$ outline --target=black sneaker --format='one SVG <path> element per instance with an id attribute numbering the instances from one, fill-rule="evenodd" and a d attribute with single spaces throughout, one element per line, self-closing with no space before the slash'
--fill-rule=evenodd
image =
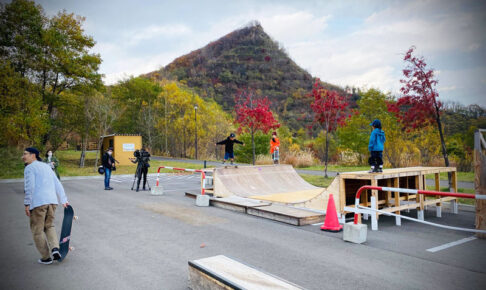
<path id="1" fill-rule="evenodd" d="M 382 168 L 378 168 L 377 172 L 380 173 L 384 172 L 383 171 L 383 169 Z"/>
<path id="2" fill-rule="evenodd" d="M 108 187 L 107 187 L 103 190 L 112 190 Z"/>
<path id="3" fill-rule="evenodd" d="M 61 254 L 59 253 L 59 249 L 57 248 L 53 248 L 52 251 L 53 260 L 60 260 L 61 258 Z"/>
<path id="4" fill-rule="evenodd" d="M 52 264 L 53 260 L 50 258 L 46 258 L 48 259 L 40 259 L 39 258 L 38 263 L 46 265 L 51 264 Z"/>
<path id="5" fill-rule="evenodd" d="M 109 190 L 113 190 L 115 188 L 109 187 L 108 188 Z"/>

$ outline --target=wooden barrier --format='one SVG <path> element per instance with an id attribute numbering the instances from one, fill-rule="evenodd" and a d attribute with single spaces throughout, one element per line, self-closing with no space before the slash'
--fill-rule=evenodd
<path id="1" fill-rule="evenodd" d="M 197 289 L 304 289 L 300 287 L 282 279 L 258 270 L 252 267 L 239 262 L 222 255 L 210 257 L 193 261 L 189 261 L 189 288 L 196 290 Z"/>

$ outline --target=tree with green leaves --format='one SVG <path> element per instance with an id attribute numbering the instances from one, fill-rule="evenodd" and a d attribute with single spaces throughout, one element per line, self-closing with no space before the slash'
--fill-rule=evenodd
<path id="1" fill-rule="evenodd" d="M 84 34 L 82 26 L 85 18 L 63 11 L 50 18 L 46 16 L 41 6 L 36 4 L 32 1 L 20 0 L 14 0 L 10 3 L 0 6 L 0 56 L 5 63 L 10 62 L 15 71 L 32 83 L 41 97 L 41 109 L 48 115 L 49 125 L 42 137 L 42 144 L 58 144 L 66 137 L 58 132 L 71 132 L 71 128 L 66 130 L 64 121 L 61 117 L 69 114 L 70 106 L 64 102 L 72 96 L 72 90 L 77 90 L 83 87 L 101 88 L 101 75 L 97 72 L 101 61 L 100 55 L 88 52 L 95 44 L 92 37 Z"/>
<path id="2" fill-rule="evenodd" d="M 403 131 L 397 118 L 393 113 L 388 111 L 388 106 L 394 103 L 393 97 L 376 89 L 372 88 L 360 93 L 361 97 L 357 102 L 358 110 L 353 111 L 351 118 L 347 121 L 346 126 L 339 128 L 337 133 L 341 147 L 346 148 L 358 153 L 360 157 L 360 164 L 364 163 L 363 156 L 368 155 L 368 141 L 371 128 L 369 124 L 375 119 L 381 120 L 383 129 L 386 133 L 387 139 L 385 146 L 384 155 L 390 163 L 392 167 L 399 167 L 405 161 L 402 156 L 413 152 L 411 141 L 411 137 L 408 133 Z"/>

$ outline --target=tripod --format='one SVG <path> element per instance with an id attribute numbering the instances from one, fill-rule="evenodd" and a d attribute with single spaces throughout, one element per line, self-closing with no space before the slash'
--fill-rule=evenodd
<path id="1" fill-rule="evenodd" d="M 142 177 L 142 167 L 140 159 L 138 162 L 136 171 L 132 185 L 131 190 L 133 190 L 135 182 L 137 179 L 137 177 L 139 181 L 140 180 Z M 151 190 L 151 188 L 148 177 L 148 173 L 147 175 L 146 181 L 147 183 L 148 189 Z M 138 181 L 138 186 L 139 184 L 139 182 Z"/>

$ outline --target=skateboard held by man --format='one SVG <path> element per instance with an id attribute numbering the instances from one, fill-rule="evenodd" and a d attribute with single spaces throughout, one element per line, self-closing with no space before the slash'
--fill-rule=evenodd
<path id="1" fill-rule="evenodd" d="M 60 240 L 60 251 L 61 258 L 57 261 L 62 262 L 70 250 L 74 250 L 74 248 L 73 247 L 69 247 L 69 245 L 71 238 L 71 232 L 73 220 L 78 218 L 74 215 L 74 211 L 71 205 L 66 205 L 68 206 L 64 208 L 64 217 L 63 219 Z"/>

